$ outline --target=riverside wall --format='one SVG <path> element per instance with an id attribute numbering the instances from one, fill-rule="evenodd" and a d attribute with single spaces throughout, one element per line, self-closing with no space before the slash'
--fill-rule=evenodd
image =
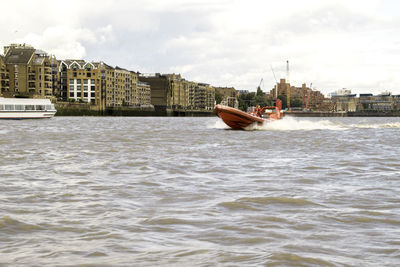
<path id="1" fill-rule="evenodd" d="M 144 108 L 144 109 L 128 107 L 121 107 L 107 108 L 104 110 L 99 109 L 97 106 L 84 103 L 76 103 L 60 102 L 55 104 L 57 111 L 56 116 L 160 116 L 195 117 L 214 116 L 213 111 L 195 110 L 179 110 L 165 109 Z"/>

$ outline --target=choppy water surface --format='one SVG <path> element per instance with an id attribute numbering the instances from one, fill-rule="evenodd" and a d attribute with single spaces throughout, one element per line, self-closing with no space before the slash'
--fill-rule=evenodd
<path id="1" fill-rule="evenodd" d="M 200 266 L 400 266 L 400 118 L 290 118 L 250 131 L 228 131 L 217 118 L 129 118 L 57 117 L 50 120 L 32 121 L 0 121 L 0 265 L 61 265 L 152 266 L 157 265 Z"/>

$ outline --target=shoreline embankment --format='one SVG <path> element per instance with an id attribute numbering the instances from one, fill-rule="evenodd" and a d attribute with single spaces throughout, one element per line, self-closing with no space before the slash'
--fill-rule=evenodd
<path id="1" fill-rule="evenodd" d="M 100 109 L 96 106 L 85 103 L 70 103 L 60 102 L 55 104 L 57 112 L 55 116 L 121 116 L 144 117 L 166 116 L 183 117 L 205 117 L 214 116 L 213 111 L 197 110 L 175 110 L 163 108 L 143 108 L 123 107 L 119 107 Z"/>
<path id="2" fill-rule="evenodd" d="M 153 108 L 143 108 L 121 107 L 107 108 L 101 111 L 97 106 L 84 103 L 76 103 L 60 102 L 55 104 L 57 111 L 56 116 L 121 116 L 144 117 L 160 117 L 164 116 L 181 117 L 207 117 L 214 116 L 213 111 L 207 110 L 185 110 L 181 109 Z M 287 111 L 284 116 L 297 117 L 400 117 L 400 111 L 369 111 L 347 112 L 334 112 L 312 111 Z"/>

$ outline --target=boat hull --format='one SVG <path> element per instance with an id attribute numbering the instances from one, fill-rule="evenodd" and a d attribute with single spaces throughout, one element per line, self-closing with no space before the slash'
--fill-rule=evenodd
<path id="1" fill-rule="evenodd" d="M 54 116 L 56 112 L 55 111 L 37 112 L 31 112 L 17 111 L 19 112 L 12 111 L 6 112 L 8 111 L 4 111 L 0 112 L 0 119 L 41 119 L 50 118 L 54 117 Z"/>
<path id="2" fill-rule="evenodd" d="M 224 122 L 226 124 L 230 127 L 235 130 L 242 130 L 251 125 L 255 123 L 260 124 L 264 123 L 266 120 L 260 117 L 255 116 L 237 109 L 231 107 L 220 105 L 216 105 L 214 109 L 214 113 L 221 118 Z"/>

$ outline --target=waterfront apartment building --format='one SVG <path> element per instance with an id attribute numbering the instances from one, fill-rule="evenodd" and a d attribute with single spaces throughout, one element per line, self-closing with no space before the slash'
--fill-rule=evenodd
<path id="1" fill-rule="evenodd" d="M 0 95 L 7 97 L 30 97 L 51 98 L 60 102 L 71 102 L 86 103 L 91 105 L 91 109 L 103 109 L 117 107 L 127 107 L 140 108 L 144 106 L 153 106 L 161 110 L 171 109 L 178 110 L 210 110 L 214 107 L 215 99 L 215 88 L 210 85 L 188 81 L 182 78 L 180 74 L 165 74 L 141 75 L 139 79 L 138 73 L 118 67 L 113 67 L 101 62 L 88 62 L 78 59 L 71 59 L 59 60 L 43 51 L 25 44 L 12 44 L 4 48 L 4 56 L 0 56 Z"/>
<path id="2" fill-rule="evenodd" d="M 6 66 L 4 58 L 1 54 L 0 56 L 0 96 L 3 96 L 4 93 L 9 91 L 9 74 L 7 69 Z"/>
<path id="3" fill-rule="evenodd" d="M 206 83 L 198 83 L 185 80 L 178 74 L 164 74 L 156 73 L 154 74 L 143 74 L 139 75 L 139 80 L 148 83 L 151 88 L 151 104 L 158 110 L 163 111 L 167 109 L 180 110 L 213 110 L 215 103 L 215 88 Z"/>
<path id="4" fill-rule="evenodd" d="M 359 99 L 355 97 L 357 96 L 355 95 L 341 95 L 339 96 L 335 96 L 331 97 L 331 103 L 333 103 L 333 111 L 338 112 L 353 112 L 357 111 L 357 107 L 359 102 Z"/>
<path id="5" fill-rule="evenodd" d="M 105 101 L 105 107 L 109 108 L 116 107 L 140 107 L 141 104 L 143 104 L 139 94 L 138 87 L 138 73 L 131 71 L 118 67 L 118 66 L 114 68 L 104 63 L 105 87 L 105 93 L 104 97 Z"/>
<path id="6" fill-rule="evenodd" d="M 114 71 L 109 70 L 109 74 L 110 73 L 114 74 L 114 86 L 108 86 L 107 93 L 112 95 L 109 99 L 113 102 L 108 102 L 107 107 L 114 107 L 129 106 L 131 107 L 139 105 L 137 94 L 137 90 L 138 74 L 134 72 L 121 68 L 117 66 Z"/>
<path id="7" fill-rule="evenodd" d="M 109 107 L 113 107 L 116 102 L 115 82 L 116 76 L 115 72 L 115 68 L 106 64 L 104 64 L 104 87 L 105 91 L 104 96 L 104 108 Z"/>
<path id="8" fill-rule="evenodd" d="M 60 94 L 61 100 L 68 101 L 89 103 L 95 105 L 101 105 L 101 97 L 100 90 L 101 86 L 99 69 L 97 64 L 86 62 L 83 60 L 62 60 L 59 65 L 60 81 Z"/>
<path id="9" fill-rule="evenodd" d="M 198 83 L 196 87 L 195 88 L 195 98 L 194 109 L 197 110 L 213 110 L 215 105 L 215 88 L 205 83 Z"/>
<path id="10" fill-rule="evenodd" d="M 59 99 L 63 101 L 67 101 L 87 103 L 95 105 L 101 110 L 112 107 L 133 106 L 137 106 L 137 83 L 138 77 L 137 73 L 118 67 L 115 68 L 102 62 L 86 62 L 83 60 L 62 60 L 59 67 L 60 85 Z"/>
<path id="11" fill-rule="evenodd" d="M 360 94 L 358 98 L 356 94 L 347 93 L 349 94 L 331 94 L 331 101 L 334 105 L 334 111 L 339 112 L 379 112 L 400 111 L 400 96 L 396 95 L 393 95 L 389 92 L 384 92 L 381 94 L 375 95 L 368 93 L 364 94 Z"/>
<path id="12" fill-rule="evenodd" d="M 151 89 L 150 85 L 144 82 L 137 81 L 137 86 L 136 105 L 139 107 L 149 107 L 151 104 Z"/>
<path id="13" fill-rule="evenodd" d="M 237 109 L 238 103 L 238 99 L 237 101 L 238 96 L 238 92 L 232 87 L 215 87 L 215 92 L 220 94 L 222 98 L 221 104 L 226 105 L 232 107 L 236 107 Z"/>
<path id="14" fill-rule="evenodd" d="M 195 103 L 196 105 L 196 99 L 197 95 L 196 94 L 198 86 L 197 83 L 189 81 L 186 81 L 186 85 L 188 93 L 188 105 L 187 109 L 191 110 L 195 110 L 196 108 Z"/>
<path id="15" fill-rule="evenodd" d="M 139 74 L 139 82 L 144 82 L 150 85 L 151 89 L 151 103 L 157 111 L 164 111 L 167 109 L 171 109 L 172 107 L 173 92 L 171 82 L 170 76 L 166 75 L 163 75 L 159 73 L 153 74 Z"/>
<path id="16" fill-rule="evenodd" d="M 375 96 L 371 94 L 360 94 L 357 105 L 357 111 L 371 110 L 378 111 L 386 111 L 399 110 L 399 96 L 394 96 L 389 92 L 384 92 L 380 94 Z"/>
<path id="17" fill-rule="evenodd" d="M 4 88 L 4 95 L 10 97 L 16 96 L 39 97 L 53 98 L 58 84 L 58 74 L 56 70 L 57 62 L 55 56 L 51 56 L 41 50 L 37 50 L 31 46 L 24 44 L 21 45 L 14 44 L 4 47 L 4 61 L 9 78 L 8 83 L 8 90 Z"/>

